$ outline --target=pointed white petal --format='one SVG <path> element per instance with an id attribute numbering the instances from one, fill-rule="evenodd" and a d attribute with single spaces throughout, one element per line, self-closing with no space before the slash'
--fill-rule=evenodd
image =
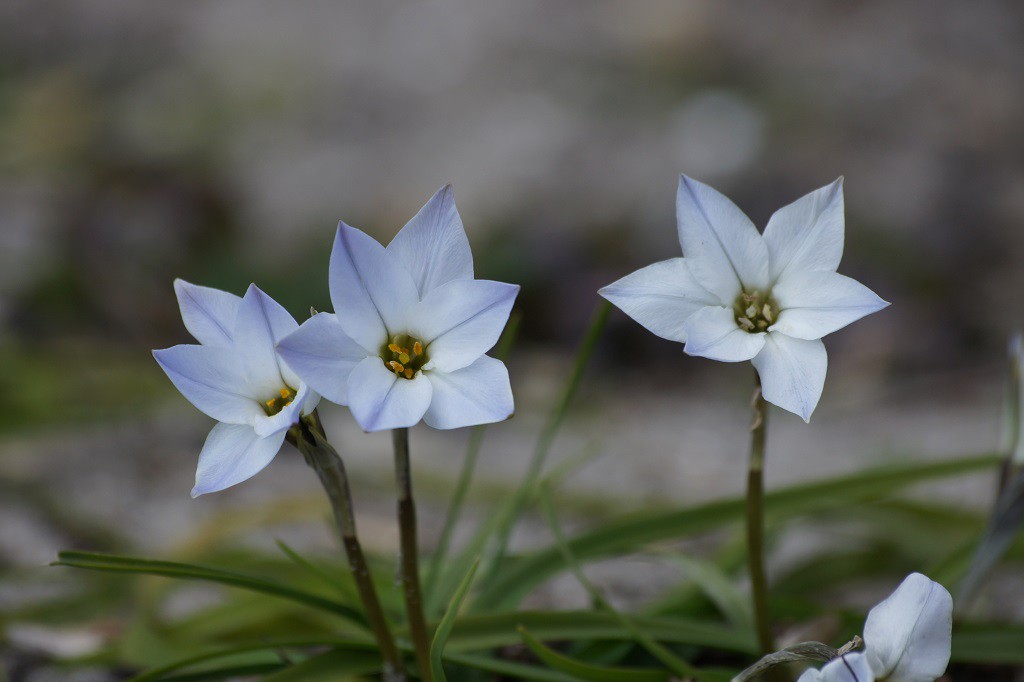
<path id="1" fill-rule="evenodd" d="M 421 420 L 431 401 L 432 389 L 431 384 L 421 372 L 410 380 L 398 377 L 384 366 L 383 361 L 378 357 L 367 357 L 352 370 L 349 379 L 349 408 L 353 416 L 362 429 L 368 432 L 413 426 Z"/>
<path id="2" fill-rule="evenodd" d="M 808 340 L 796 339 L 777 332 L 767 334 L 763 350 L 752 359 L 761 381 L 763 397 L 769 402 L 800 416 L 807 423 L 820 398 L 827 369 L 827 356 L 823 343 L 819 340 Z"/>
<path id="3" fill-rule="evenodd" d="M 708 306 L 691 315 L 684 324 L 686 343 L 684 350 L 687 354 L 727 362 L 736 362 L 749 360 L 759 353 L 764 345 L 764 333 L 751 334 L 739 328 L 732 309 L 719 306 Z"/>
<path id="4" fill-rule="evenodd" d="M 293 388 L 297 388 L 298 379 L 289 369 L 290 381 L 286 381 L 282 371 L 283 364 L 276 351 L 277 342 L 298 329 L 298 324 L 284 308 L 253 284 L 249 288 L 242 300 L 235 323 L 233 348 L 239 357 L 249 381 L 251 394 L 264 399 L 276 396 L 286 383 Z"/>
<path id="5" fill-rule="evenodd" d="M 179 278 L 174 281 L 174 288 L 185 327 L 196 340 L 205 345 L 227 345 L 231 343 L 234 324 L 241 298 L 233 294 L 213 288 L 191 284 Z"/>
<path id="6" fill-rule="evenodd" d="M 466 367 L 482 355 L 496 343 L 506 323 L 520 286 L 486 280 L 455 280 L 434 289 L 410 312 L 409 333 L 423 341 L 432 367 L 449 372 Z"/>
<path id="7" fill-rule="evenodd" d="M 237 355 L 234 350 L 226 347 L 193 345 L 179 345 L 171 348 L 153 351 L 154 357 L 177 388 L 196 408 L 218 421 L 237 424 L 252 424 L 255 418 L 264 414 L 249 390 L 245 376 Z"/>
<path id="8" fill-rule="evenodd" d="M 692 273 L 701 286 L 718 296 L 721 301 L 730 304 L 744 287 L 749 291 L 767 288 L 769 281 L 768 250 L 760 234 L 747 216 L 726 197 L 709 186 L 681 174 L 678 188 L 676 207 L 680 243 Z"/>
<path id="9" fill-rule="evenodd" d="M 469 242 L 456 206 L 451 185 L 446 185 L 435 194 L 403 228 L 387 247 L 387 251 L 393 254 L 411 275 L 417 286 L 420 297 L 440 285 L 455 279 L 473 279 L 473 262 Z"/>
<path id="10" fill-rule="evenodd" d="M 797 682 L 819 682 L 821 678 L 821 674 L 819 670 L 814 668 L 809 668 L 798 678 Z"/>
<path id="11" fill-rule="evenodd" d="M 875 677 L 863 653 L 855 652 L 829 661 L 821 670 L 817 677 L 807 678 L 823 682 L 874 682 Z M 803 675 L 798 682 L 804 679 Z"/>
<path id="12" fill-rule="evenodd" d="M 296 373 L 300 379 L 329 400 L 340 405 L 348 405 L 348 378 L 353 368 L 368 355 L 367 351 L 347 335 L 334 314 L 318 313 L 303 323 L 298 330 L 281 340 L 276 348 L 288 367 Z"/>
<path id="13" fill-rule="evenodd" d="M 430 426 L 437 429 L 451 429 L 502 421 L 509 418 L 515 409 L 507 369 L 501 361 L 484 355 L 465 368 L 449 373 L 436 370 L 424 373 L 432 385 L 433 391 L 430 405 L 423 420 Z"/>
<path id="14" fill-rule="evenodd" d="M 266 437 L 287 430 L 300 421 L 302 415 L 308 412 L 304 409 L 311 401 L 311 394 L 315 395 L 314 407 L 319 398 L 306 384 L 301 384 L 300 388 L 292 402 L 275 415 L 258 418 L 254 421 L 254 430 L 258 437 Z"/>
<path id="15" fill-rule="evenodd" d="M 598 293 L 619 308 L 630 317 L 656 335 L 669 340 L 681 342 L 686 342 L 684 323 L 688 317 L 703 307 L 721 305 L 722 301 L 699 285 L 691 273 L 687 261 L 683 258 L 674 258 L 644 267 L 601 289 Z"/>
<path id="16" fill-rule="evenodd" d="M 891 682 L 930 682 L 942 676 L 950 658 L 951 646 L 952 598 L 943 586 L 918 573 L 908 576 L 892 594 L 869 611 L 864 628 L 865 653 L 876 676 Z"/>
<path id="17" fill-rule="evenodd" d="M 872 291 L 852 278 L 832 272 L 806 272 L 790 271 L 781 279 L 773 290 L 773 294 L 781 309 L 778 320 L 770 329 L 797 338 L 810 340 L 818 339 L 889 305 Z"/>
<path id="18" fill-rule="evenodd" d="M 764 240 L 769 250 L 771 281 L 777 281 L 786 271 L 835 271 L 842 257 L 844 242 L 844 219 L 843 178 L 839 178 L 831 184 L 814 191 L 775 212 L 764 230 Z"/>
<path id="19" fill-rule="evenodd" d="M 203 494 L 220 491 L 251 478 L 269 464 L 280 449 L 286 434 L 282 431 L 265 438 L 259 437 L 251 427 L 242 425 L 218 424 L 211 431 L 200 454 L 195 483 L 191 496 L 195 498 Z"/>
<path id="20" fill-rule="evenodd" d="M 331 299 L 340 322 L 347 335 L 371 353 L 378 353 L 391 335 L 404 332 L 406 311 L 419 301 L 417 287 L 409 272 L 399 263 L 397 258 L 370 236 L 342 222 L 339 225 L 331 259 L 329 278 Z"/>

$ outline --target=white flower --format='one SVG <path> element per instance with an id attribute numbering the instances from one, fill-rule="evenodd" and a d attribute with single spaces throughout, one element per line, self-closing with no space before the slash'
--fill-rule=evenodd
<path id="1" fill-rule="evenodd" d="M 330 262 L 330 295 L 336 314 L 320 313 L 303 323 L 299 330 L 279 343 L 278 351 L 301 378 L 330 401 L 348 406 L 363 430 L 374 431 L 412 426 L 422 419 L 433 428 L 449 429 L 504 420 L 513 413 L 513 398 L 505 364 L 484 354 L 495 344 L 504 327 L 519 289 L 516 285 L 474 279 L 472 253 L 449 185 L 438 191 L 385 248 L 369 235 L 340 222 Z"/>
<path id="2" fill-rule="evenodd" d="M 201 451 L 192 496 L 219 491 L 248 479 L 266 467 L 279 451 L 288 429 L 316 407 L 320 398 L 283 363 L 274 349 L 278 341 L 299 327 L 287 311 L 253 284 L 243 298 L 215 289 L 190 284 L 179 279 L 174 282 L 184 325 L 201 345 L 181 345 L 154 352 L 154 357 L 181 393 L 201 411 L 219 422 L 211 431 Z"/>
<path id="3" fill-rule="evenodd" d="M 808 669 L 797 682 L 873 682 L 932 682 L 943 675 L 948 664 L 951 649 L 952 597 L 943 586 L 918 573 L 913 573 L 907 577 L 891 595 L 870 610 L 864 626 L 864 651 L 832 660 L 820 670 Z"/>
<path id="4" fill-rule="evenodd" d="M 686 353 L 727 362 L 752 361 L 760 376 L 765 399 L 808 420 L 821 395 L 828 361 L 821 338 L 889 304 L 855 280 L 835 273 L 843 252 L 844 234 L 842 178 L 776 211 L 762 234 L 728 198 L 708 186 L 681 175 L 677 196 L 678 234 L 685 258 L 675 258 L 645 267 L 600 290 L 600 294 L 652 332 L 664 338 L 685 343 Z"/>
<path id="5" fill-rule="evenodd" d="M 951 655 L 952 597 L 943 586 L 919 573 L 913 573 L 906 578 L 890 596 L 870 610 L 864 628 L 865 653 L 876 679 L 891 682 L 932 682 L 944 673 Z"/>

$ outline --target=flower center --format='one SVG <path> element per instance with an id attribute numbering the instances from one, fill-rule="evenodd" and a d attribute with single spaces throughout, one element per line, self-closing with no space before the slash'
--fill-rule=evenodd
<path id="1" fill-rule="evenodd" d="M 755 290 L 749 292 L 745 291 L 741 292 L 733 306 L 737 325 L 742 329 L 750 333 L 758 333 L 766 331 L 768 327 L 777 322 L 779 311 L 779 306 L 770 293 Z"/>
<path id="2" fill-rule="evenodd" d="M 279 395 L 266 401 L 261 405 L 268 416 L 273 416 L 281 412 L 284 408 L 292 403 L 296 396 L 297 392 L 290 387 L 280 388 Z"/>
<path id="3" fill-rule="evenodd" d="M 420 340 L 405 334 L 393 336 L 390 341 L 381 350 L 380 355 L 385 365 L 400 378 L 412 379 L 422 368 L 428 360 L 426 349 Z"/>

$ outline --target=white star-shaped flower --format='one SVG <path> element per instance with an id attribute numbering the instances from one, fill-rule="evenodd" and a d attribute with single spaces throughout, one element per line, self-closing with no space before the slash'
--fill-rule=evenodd
<path id="1" fill-rule="evenodd" d="M 762 235 L 741 210 L 717 190 L 681 175 L 677 196 L 678 235 L 685 257 L 659 262 L 641 269 L 600 290 L 600 294 L 653 333 L 666 339 L 684 343 L 687 354 L 728 362 L 752 361 L 760 376 L 765 399 L 808 420 L 821 397 L 828 361 L 822 337 L 888 305 L 868 288 L 836 272 L 842 256 L 844 241 L 842 178 L 774 212 Z"/>
<path id="2" fill-rule="evenodd" d="M 438 191 L 385 248 L 366 233 L 340 222 L 330 262 L 330 295 L 336 313 L 317 313 L 278 345 L 278 351 L 298 376 L 330 401 L 349 407 L 353 416 L 366 432 L 412 426 L 422 420 L 436 429 L 450 429 L 505 420 L 513 413 L 513 398 L 505 364 L 484 354 L 496 343 L 506 323 L 519 289 L 517 285 L 474 279 L 472 253 L 449 185 Z"/>
<path id="3" fill-rule="evenodd" d="M 298 328 L 298 324 L 285 309 L 253 284 L 242 298 L 213 288 L 194 285 L 179 279 L 174 282 L 184 325 L 200 344 L 184 344 L 153 352 L 156 360 L 177 388 L 196 408 L 219 422 L 211 431 L 200 454 L 192 496 L 219 491 L 248 479 L 266 467 L 280 450 L 288 430 L 317 406 L 320 397 L 296 376 L 276 353 L 275 346 L 278 341 Z"/>

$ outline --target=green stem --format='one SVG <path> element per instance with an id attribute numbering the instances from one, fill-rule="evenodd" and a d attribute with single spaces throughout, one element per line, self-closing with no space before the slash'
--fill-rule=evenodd
<path id="1" fill-rule="evenodd" d="M 493 552 L 481 583 L 489 583 L 498 573 L 505 555 L 512 530 L 534 492 L 552 446 L 580 384 L 586 367 L 609 317 L 611 306 L 609 302 L 602 300 L 593 315 L 586 333 L 577 350 L 574 361 L 558 403 L 547 419 L 540 434 L 526 472 L 506 510 L 499 520 L 493 538 Z"/>
<path id="2" fill-rule="evenodd" d="M 329 499 L 339 533 L 348 561 L 348 565 L 384 663 L 384 680 L 391 682 L 403 682 L 406 678 L 403 663 L 377 595 L 367 563 L 357 536 L 355 519 L 348 480 L 341 458 L 327 440 L 318 415 L 315 411 L 288 431 L 288 439 L 303 455 L 307 463 L 316 473 Z"/>
<path id="3" fill-rule="evenodd" d="M 463 465 L 450 502 L 447 514 L 427 571 L 425 590 L 426 594 L 433 598 L 442 567 L 449 551 L 452 535 L 465 502 L 488 424 L 473 427 L 470 434 L 468 446 Z M 508 353 L 517 334 L 521 315 L 513 311 L 495 351 L 494 357 L 503 361 Z"/>
<path id="4" fill-rule="evenodd" d="M 409 452 L 408 428 L 399 428 L 392 431 L 395 456 L 399 527 L 400 531 L 401 579 L 410 632 L 420 676 L 426 682 L 433 682 L 430 658 L 431 637 L 426 623 L 419 575 L 416 512 L 413 496 Z"/>
<path id="5" fill-rule="evenodd" d="M 751 428 L 751 442 L 746 503 L 746 516 L 748 561 L 751 583 L 753 607 L 758 640 L 762 655 L 767 655 L 775 650 L 768 604 L 767 580 L 764 556 L 764 487 L 763 480 L 767 419 L 767 404 L 762 393 L 760 379 L 757 378 L 752 407 L 754 416 Z"/>

